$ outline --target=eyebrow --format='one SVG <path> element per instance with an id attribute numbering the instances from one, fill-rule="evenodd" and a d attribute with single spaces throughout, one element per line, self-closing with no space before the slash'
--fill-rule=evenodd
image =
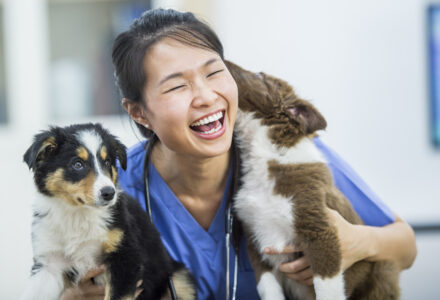
<path id="1" fill-rule="evenodd" d="M 158 86 L 162 85 L 163 83 L 169 80 L 174 78 L 183 76 L 183 73 L 181 72 L 177 72 L 169 75 L 164 78 L 159 82 Z M 205 67 L 219 60 L 218 58 L 213 58 L 209 60 L 202 66 Z"/>

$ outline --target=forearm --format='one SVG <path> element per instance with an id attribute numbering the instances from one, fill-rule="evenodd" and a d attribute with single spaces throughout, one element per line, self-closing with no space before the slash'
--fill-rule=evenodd
<path id="1" fill-rule="evenodd" d="M 364 226 L 360 226 L 364 236 L 368 238 L 365 239 L 366 243 L 367 251 L 364 256 L 367 260 L 374 261 L 388 260 L 393 261 L 403 270 L 409 268 L 414 262 L 417 252 L 414 232 L 408 224 L 397 216 L 394 223 L 382 227 Z"/>

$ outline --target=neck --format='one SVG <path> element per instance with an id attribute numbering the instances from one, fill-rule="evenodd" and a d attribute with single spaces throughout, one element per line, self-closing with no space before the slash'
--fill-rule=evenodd
<path id="1" fill-rule="evenodd" d="M 218 194 L 222 195 L 226 184 L 229 164 L 230 155 L 229 151 L 219 156 L 207 158 L 202 158 L 190 156 L 186 154 L 177 153 L 170 150 L 158 141 L 152 151 L 151 160 L 156 169 L 164 180 L 178 197 L 187 197 L 203 199 L 208 199 L 214 195 Z"/>

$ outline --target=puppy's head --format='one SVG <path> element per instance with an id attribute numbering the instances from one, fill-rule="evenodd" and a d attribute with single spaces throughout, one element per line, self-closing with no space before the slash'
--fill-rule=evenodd
<path id="1" fill-rule="evenodd" d="M 114 136 L 109 133 L 99 124 L 81 124 L 64 127 L 52 127 L 48 130 L 36 135 L 32 144 L 24 155 L 24 160 L 33 172 L 35 182 L 39 191 L 44 194 L 54 198 L 58 201 L 64 201 L 73 206 L 104 206 L 113 205 L 117 198 L 117 178 L 116 159 L 118 159 L 123 169 L 126 169 L 126 148 Z"/>
<path id="2" fill-rule="evenodd" d="M 242 111 L 249 112 L 253 112 L 257 118 L 261 118 L 263 124 L 270 127 L 269 134 L 273 142 L 278 145 L 290 147 L 297 143 L 300 139 L 326 127 L 326 121 L 319 111 L 309 102 L 302 99 L 298 98 L 293 89 L 288 83 L 278 78 L 262 73 L 254 73 L 246 70 L 226 60 L 226 65 L 237 83 L 239 95 L 239 107 Z"/>

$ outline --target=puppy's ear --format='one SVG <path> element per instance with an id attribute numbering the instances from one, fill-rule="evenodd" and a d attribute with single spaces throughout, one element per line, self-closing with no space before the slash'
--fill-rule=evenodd
<path id="1" fill-rule="evenodd" d="M 49 131 L 45 131 L 35 136 L 33 144 L 28 148 L 23 157 L 24 162 L 28 165 L 29 169 L 35 170 L 36 167 L 39 163 L 48 159 L 58 146 L 55 137 L 53 133 Z"/>
<path id="2" fill-rule="evenodd" d="M 325 129 L 327 125 L 326 121 L 319 111 L 311 104 L 304 101 L 301 102 L 292 106 L 287 108 L 287 112 L 290 118 L 298 123 L 302 128 L 306 134 L 310 134 L 316 131 Z"/>
<path id="3" fill-rule="evenodd" d="M 126 170 L 127 166 L 127 159 L 126 148 L 114 135 L 111 144 L 112 148 L 113 148 L 123 170 Z"/>

